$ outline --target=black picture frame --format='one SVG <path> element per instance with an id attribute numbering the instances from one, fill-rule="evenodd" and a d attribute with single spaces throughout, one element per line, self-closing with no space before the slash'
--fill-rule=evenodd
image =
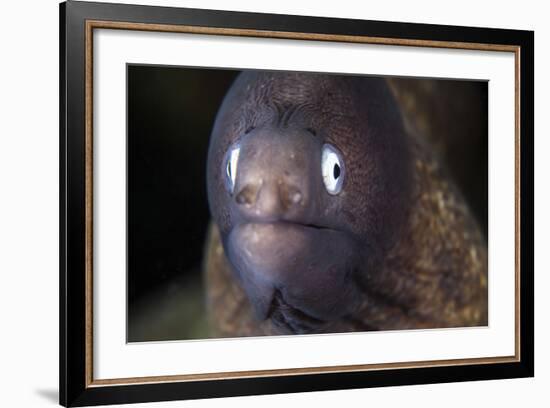
<path id="1" fill-rule="evenodd" d="M 60 403 L 65 406 L 77 406 L 268 394 L 433 383 L 526 377 L 534 376 L 534 122 L 534 32 L 527 31 L 327 18 L 281 15 L 69 1 L 60 5 L 60 275 Z M 519 217 L 519 239 L 516 244 L 522 248 L 517 263 L 520 280 L 518 302 L 519 318 L 518 335 L 520 340 L 518 348 L 520 358 L 516 361 L 487 364 L 463 364 L 362 371 L 331 372 L 292 375 L 149 383 L 94 385 L 87 370 L 88 346 L 87 309 L 91 300 L 87 295 L 86 258 L 87 245 L 86 178 L 86 39 L 87 21 L 102 21 L 186 26 L 293 33 L 302 33 L 394 39 L 481 44 L 518 47 L 521 68 L 519 78 L 519 130 L 522 142 L 516 158 L 520 174 L 518 195 L 521 201 Z"/>

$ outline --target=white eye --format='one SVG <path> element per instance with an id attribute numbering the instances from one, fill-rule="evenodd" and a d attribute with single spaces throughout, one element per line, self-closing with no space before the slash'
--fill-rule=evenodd
<path id="1" fill-rule="evenodd" d="M 225 168 L 226 176 L 226 185 L 230 193 L 233 193 L 237 172 L 238 162 L 240 151 L 240 146 L 234 146 L 230 148 L 230 149 L 227 155 L 227 160 Z"/>
<path id="2" fill-rule="evenodd" d="M 323 181 L 327 191 L 329 194 L 334 195 L 338 194 L 342 188 L 345 175 L 345 169 L 342 154 L 333 146 L 329 144 L 324 144 L 322 150 L 321 166 Z"/>

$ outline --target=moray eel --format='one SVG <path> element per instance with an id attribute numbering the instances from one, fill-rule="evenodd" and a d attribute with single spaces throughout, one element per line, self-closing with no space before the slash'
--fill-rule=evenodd
<path id="1" fill-rule="evenodd" d="M 444 172 L 430 146 L 406 127 L 398 104 L 386 80 L 379 78 L 303 73 L 249 71 L 241 73 L 222 102 L 212 133 L 207 160 L 207 186 L 210 209 L 213 219 L 206 246 L 205 271 L 209 317 L 216 336 L 233 336 L 319 333 L 487 325 L 487 248 L 480 229 L 460 193 Z"/>

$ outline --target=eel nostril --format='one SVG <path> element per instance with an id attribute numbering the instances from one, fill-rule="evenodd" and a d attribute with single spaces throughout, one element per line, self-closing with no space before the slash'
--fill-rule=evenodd
<path id="1" fill-rule="evenodd" d="M 296 191 L 297 192 L 292 193 L 291 197 L 291 201 L 296 204 L 300 203 L 302 199 L 302 194 L 300 192 Z"/>
<path id="2" fill-rule="evenodd" d="M 249 185 L 247 186 L 246 186 L 237 194 L 235 199 L 238 204 L 245 205 L 252 205 L 255 201 L 256 193 L 256 189 Z"/>
<path id="3" fill-rule="evenodd" d="M 255 215 L 271 216 L 276 215 L 280 215 L 284 212 L 296 207 L 304 205 L 304 196 L 302 192 L 298 187 L 286 183 L 281 180 L 277 180 L 270 183 L 265 183 L 261 179 L 258 184 L 251 183 L 243 187 L 235 196 L 235 201 L 238 205 L 246 207 L 248 209 L 255 207 Z"/>
<path id="4" fill-rule="evenodd" d="M 284 183 L 281 187 L 281 195 L 286 206 L 288 208 L 293 206 L 302 204 L 303 200 L 303 195 L 299 188 Z"/>

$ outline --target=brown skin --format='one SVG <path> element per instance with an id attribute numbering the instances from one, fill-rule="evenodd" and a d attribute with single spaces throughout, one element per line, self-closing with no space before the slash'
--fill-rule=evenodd
<path id="1" fill-rule="evenodd" d="M 211 319 L 218 335 L 225 336 L 464 326 L 487 324 L 486 251 L 477 226 L 456 189 L 446 181 L 429 150 L 405 131 L 397 105 L 383 79 L 288 73 L 248 72 L 240 76 L 228 94 L 221 108 L 213 131 L 208 160 L 208 188 L 210 207 L 216 226 L 211 227 L 205 266 Z M 342 191 L 335 195 L 328 194 L 321 177 L 321 152 L 325 142 L 335 146 L 345 159 L 345 176 Z M 234 189 L 228 188 L 226 172 L 227 153 L 236 143 L 241 148 Z"/>
<path id="2" fill-rule="evenodd" d="M 488 130 L 488 84 L 471 81 L 421 80 L 413 78 L 390 78 L 388 83 L 403 114 L 406 129 L 428 144 L 431 150 L 437 155 L 439 164 L 445 166 L 446 178 L 452 179 L 466 199 L 473 214 L 478 221 L 483 234 L 487 237 L 488 179 L 488 168 L 487 164 L 488 150 L 487 138 Z"/>

